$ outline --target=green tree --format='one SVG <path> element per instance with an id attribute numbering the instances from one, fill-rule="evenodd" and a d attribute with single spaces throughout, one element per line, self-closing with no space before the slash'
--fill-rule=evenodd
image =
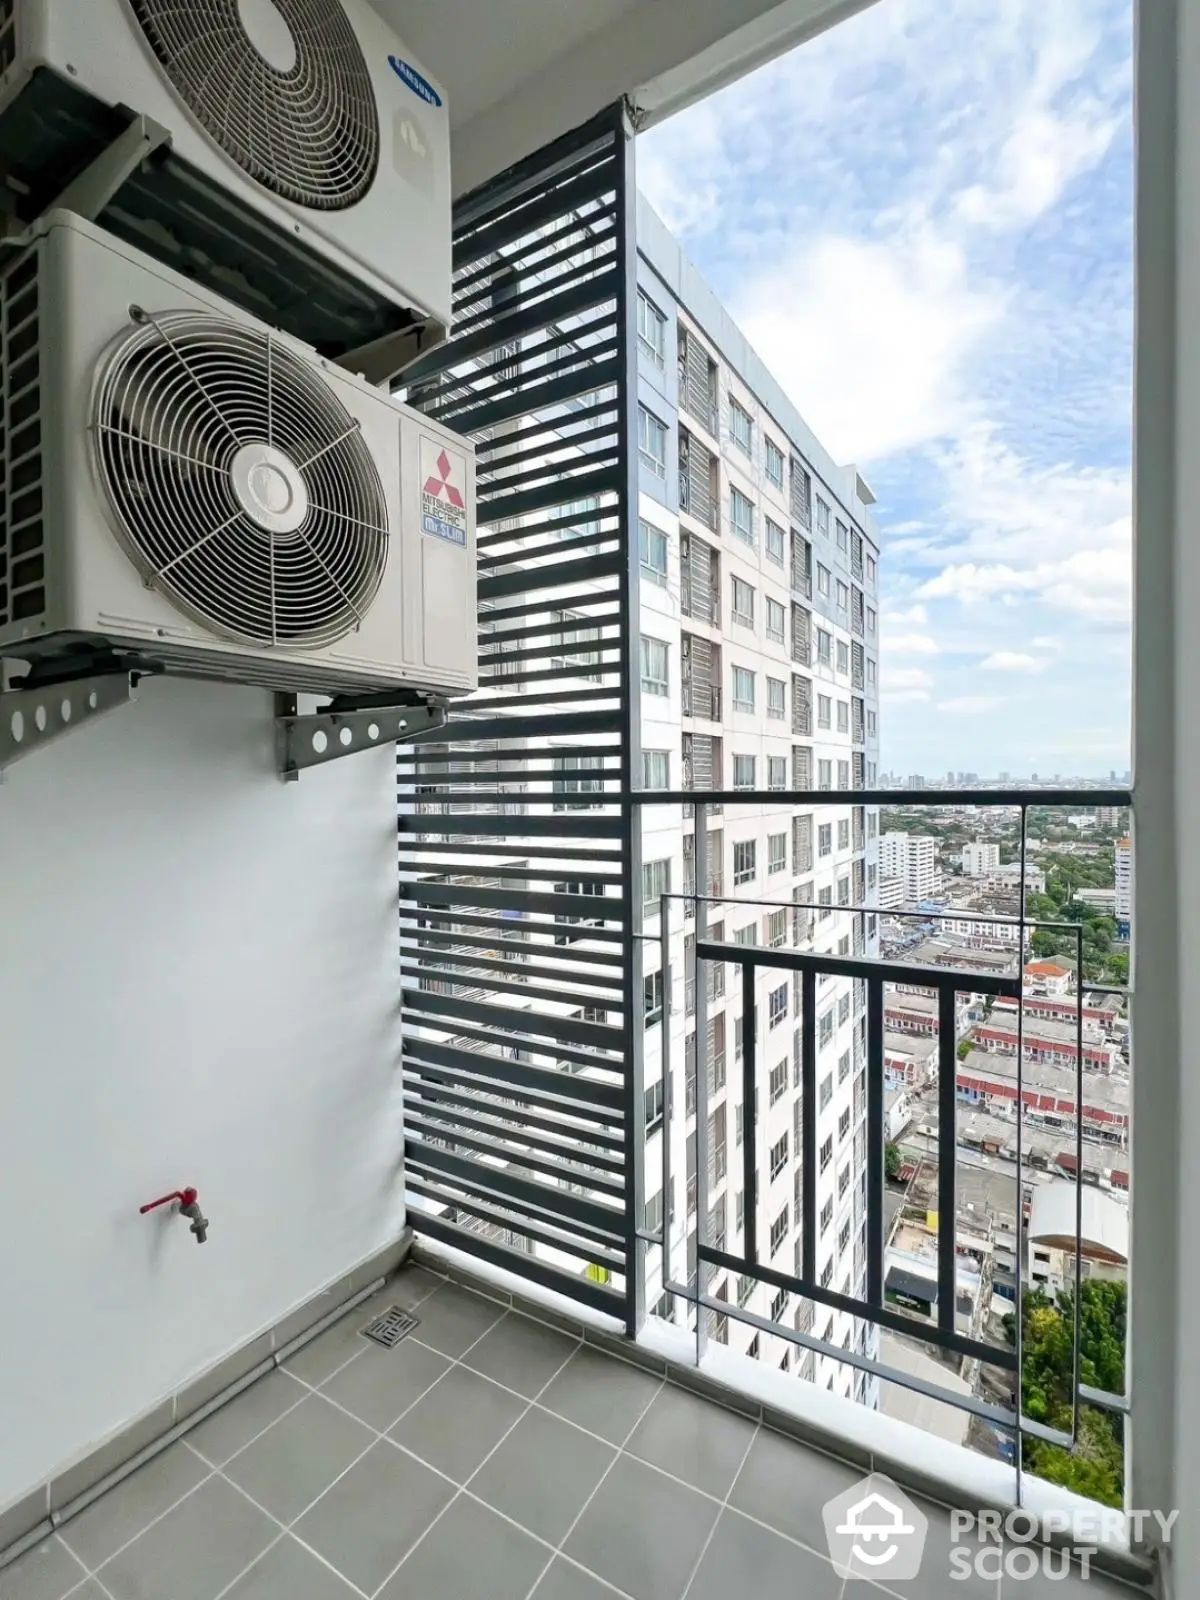
<path id="1" fill-rule="evenodd" d="M 957 1059 L 962 1062 L 970 1053 L 973 1047 L 973 1040 L 969 1036 L 959 1041 L 957 1048 Z"/>
<path id="2" fill-rule="evenodd" d="M 1053 1301 L 1039 1288 L 1024 1294 L 1023 1385 L 1024 1412 L 1029 1418 L 1060 1430 L 1070 1430 L 1072 1419 L 1073 1331 L 1074 1299 L 1070 1292 L 1061 1294 Z M 1074 1452 L 1033 1438 L 1023 1441 L 1023 1465 L 1038 1476 L 1111 1506 L 1123 1505 L 1124 1471 L 1121 1420 L 1093 1407 L 1081 1406 L 1078 1438 Z M 1118 1395 L 1124 1392 L 1127 1290 L 1123 1282 L 1093 1281 L 1083 1283 L 1081 1303 L 1080 1382 Z M 1003 1319 L 1009 1344 L 1015 1343 L 1015 1313 Z"/>
<path id="3" fill-rule="evenodd" d="M 899 1179 L 902 1164 L 902 1160 L 898 1144 L 888 1141 L 885 1146 L 885 1172 L 887 1179 L 895 1181 Z"/>

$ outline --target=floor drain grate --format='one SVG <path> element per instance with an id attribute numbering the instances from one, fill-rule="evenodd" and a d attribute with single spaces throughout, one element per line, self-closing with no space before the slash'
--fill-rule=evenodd
<path id="1" fill-rule="evenodd" d="M 360 1331 L 364 1336 L 387 1348 L 392 1348 L 409 1335 L 418 1325 L 418 1319 L 408 1312 L 397 1306 L 391 1306 Z"/>

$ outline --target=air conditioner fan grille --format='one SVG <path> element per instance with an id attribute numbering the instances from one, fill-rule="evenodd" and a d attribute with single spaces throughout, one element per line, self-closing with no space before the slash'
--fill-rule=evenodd
<path id="1" fill-rule="evenodd" d="M 205 130 L 247 174 L 271 191 L 299 205 L 321 210 L 343 209 L 361 200 L 374 182 L 380 155 L 379 120 L 371 76 L 355 31 L 338 0 L 255 0 L 249 10 L 261 17 L 253 38 L 246 24 L 246 0 L 131 0 L 133 11 L 168 79 Z"/>
<path id="2" fill-rule="evenodd" d="M 94 393 L 93 430 L 98 473 L 125 547 L 146 582 L 217 634 L 252 645 L 321 646 L 343 637 L 365 616 L 380 586 L 387 559 L 388 522 L 383 482 L 357 424 L 316 369 L 265 332 L 209 315 L 175 312 L 139 318 L 102 361 Z"/>

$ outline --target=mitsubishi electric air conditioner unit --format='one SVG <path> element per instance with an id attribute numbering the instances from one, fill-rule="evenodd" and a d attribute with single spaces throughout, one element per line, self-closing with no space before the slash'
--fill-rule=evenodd
<path id="1" fill-rule="evenodd" d="M 132 173 L 100 214 L 109 230 L 333 357 L 397 331 L 403 360 L 443 340 L 451 316 L 451 234 L 448 114 L 444 94 L 365 0 L 0 0 L 0 156 L 9 209 L 27 223 L 56 203 L 66 187 L 140 115 L 169 131 L 170 143 Z"/>
<path id="2" fill-rule="evenodd" d="M 473 459 L 469 443 L 74 216 L 53 211 L 0 277 L 0 655 L 59 672 L 66 661 L 109 650 L 174 674 L 258 684 L 282 691 L 359 695 L 408 690 L 452 695 L 470 691 L 478 681 Z"/>

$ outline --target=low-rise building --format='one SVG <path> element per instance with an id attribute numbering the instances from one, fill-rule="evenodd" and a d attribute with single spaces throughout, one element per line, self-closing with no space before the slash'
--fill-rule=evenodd
<path id="1" fill-rule="evenodd" d="M 1074 1067 L 1077 1060 L 1077 1023 L 1037 1017 L 1026 1017 L 1021 1035 L 1024 1062 L 1046 1062 L 1056 1065 Z M 1015 1055 L 1018 1045 L 1018 1010 L 1015 1002 L 998 1000 L 987 1018 L 973 1025 L 973 1038 L 980 1049 L 986 1052 Z M 1105 1040 L 1098 1025 L 1085 1020 L 1083 1031 L 1083 1065 L 1094 1072 L 1111 1072 L 1117 1063 L 1116 1047 Z"/>
<path id="2" fill-rule="evenodd" d="M 1075 1070 L 1044 1061 L 1026 1061 L 1022 1071 L 1021 1100 L 1027 1122 L 1048 1129 L 1074 1131 L 1078 1105 Z M 959 1101 L 1010 1121 L 1015 1119 L 1017 1091 L 1015 1059 L 974 1049 L 959 1065 L 955 1076 Z M 1083 1101 L 1084 1133 L 1110 1144 L 1127 1146 L 1129 1130 L 1129 1082 L 1127 1076 L 1094 1074 L 1087 1079 Z"/>
<path id="3" fill-rule="evenodd" d="M 935 1081 L 937 1073 L 937 1039 L 932 1037 L 921 1037 L 908 1032 L 884 1032 L 884 1060 L 885 1084 L 889 1091 L 904 1086 L 910 1089 L 919 1089 Z"/>
<path id="4" fill-rule="evenodd" d="M 960 858 L 963 873 L 970 877 L 981 877 L 1000 866 L 1000 846 L 996 843 L 976 840 L 963 845 Z"/>
<path id="5" fill-rule="evenodd" d="M 1026 984 L 1031 991 L 1049 996 L 1057 996 L 1067 994 L 1073 986 L 1074 976 L 1074 969 L 1054 960 L 1043 960 L 1027 963 L 1024 969 Z"/>

